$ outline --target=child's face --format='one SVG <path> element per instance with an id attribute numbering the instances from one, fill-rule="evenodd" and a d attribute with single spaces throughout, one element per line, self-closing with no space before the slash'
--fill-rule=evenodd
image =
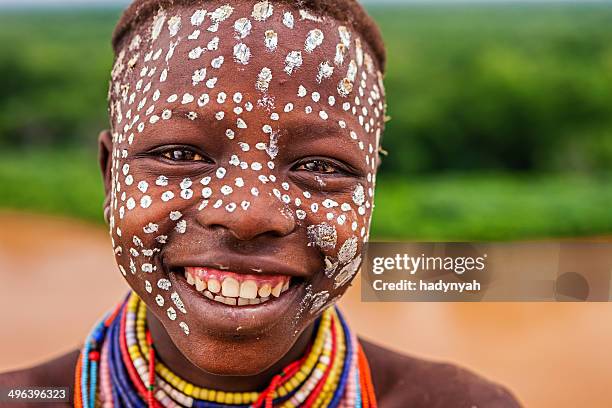
<path id="1" fill-rule="evenodd" d="M 302 330 L 347 290 L 361 263 L 361 250 L 369 233 L 379 140 L 384 118 L 384 99 L 381 78 L 364 44 L 352 29 L 282 3 L 242 2 L 231 7 L 220 1 L 207 1 L 199 7 L 176 7 L 160 12 L 134 32 L 115 63 L 110 91 L 113 140 L 110 204 L 110 225 L 117 262 L 123 275 L 163 324 L 180 351 L 199 368 L 218 374 L 255 374 L 270 366 L 289 350 Z"/>

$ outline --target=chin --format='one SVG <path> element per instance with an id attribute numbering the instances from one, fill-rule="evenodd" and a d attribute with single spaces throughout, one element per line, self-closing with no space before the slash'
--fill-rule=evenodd
<path id="1" fill-rule="evenodd" d="M 243 335 L 237 332 L 231 335 L 223 333 L 212 334 L 209 330 L 195 328 L 187 338 L 180 332 L 169 331 L 170 337 L 183 356 L 199 369 L 210 374 L 222 376 L 251 376 L 261 374 L 279 362 L 289 351 L 299 337 L 293 334 L 294 330 L 284 326 L 277 326 L 269 331 L 254 337 L 249 335 Z"/>

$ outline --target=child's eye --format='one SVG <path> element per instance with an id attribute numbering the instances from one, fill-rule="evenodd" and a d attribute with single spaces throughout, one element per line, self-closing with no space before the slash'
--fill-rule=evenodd
<path id="1" fill-rule="evenodd" d="M 191 150 L 187 149 L 183 149 L 175 148 L 177 149 L 172 149 L 162 152 L 162 156 L 173 161 L 202 161 L 205 159 L 201 155 Z"/>
<path id="2" fill-rule="evenodd" d="M 338 169 L 332 164 L 328 162 L 321 160 L 311 160 L 311 161 L 303 163 L 296 168 L 297 171 L 306 171 L 319 173 L 324 174 L 333 174 L 338 173 Z"/>

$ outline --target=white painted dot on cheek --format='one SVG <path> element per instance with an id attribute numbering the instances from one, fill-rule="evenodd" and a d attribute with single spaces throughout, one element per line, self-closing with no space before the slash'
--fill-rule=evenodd
<path id="1" fill-rule="evenodd" d="M 155 182 L 155 184 L 161 187 L 164 187 L 168 185 L 168 177 L 164 176 L 159 176 Z"/>
<path id="2" fill-rule="evenodd" d="M 193 190 L 189 189 L 185 189 L 187 190 L 181 190 L 181 198 L 185 200 L 187 200 L 191 199 L 192 196 L 193 198 Z"/>
<path id="3" fill-rule="evenodd" d="M 176 224 L 175 231 L 176 231 L 181 234 L 185 233 L 187 225 L 185 220 L 181 220 Z"/>
<path id="4" fill-rule="evenodd" d="M 140 203 L 141 207 L 145 209 L 150 207 L 152 203 L 152 200 L 150 196 L 146 195 L 142 197 Z"/>

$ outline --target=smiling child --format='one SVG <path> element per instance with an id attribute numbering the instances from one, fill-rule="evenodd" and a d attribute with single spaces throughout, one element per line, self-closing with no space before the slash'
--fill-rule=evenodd
<path id="1" fill-rule="evenodd" d="M 101 163 L 107 195 L 104 211 L 118 268 L 133 291 L 96 325 L 81 351 L 36 368 L 3 376 L 2 382 L 21 385 L 67 385 L 74 379 L 75 406 L 134 407 L 205 407 L 238 406 L 269 407 L 514 407 L 519 405 L 506 390 L 462 369 L 403 356 L 358 340 L 334 305 L 349 287 L 360 266 L 364 244 L 368 241 L 381 139 L 385 120 L 384 47 L 377 27 L 354 0 L 268 1 L 190 1 L 138 0 L 126 10 L 112 37 L 116 55 L 109 91 L 111 129 L 100 134 Z"/>

